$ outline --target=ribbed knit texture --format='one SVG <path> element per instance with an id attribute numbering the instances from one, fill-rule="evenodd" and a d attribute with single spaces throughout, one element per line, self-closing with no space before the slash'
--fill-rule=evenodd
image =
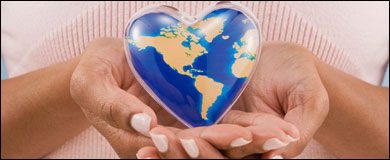
<path id="1" fill-rule="evenodd" d="M 33 53 L 36 61 L 44 62 L 38 65 L 35 63 L 30 67 L 39 68 L 65 61 L 79 55 L 83 52 L 86 45 L 91 41 L 101 37 L 113 37 L 122 38 L 126 23 L 131 16 L 140 9 L 146 6 L 156 4 L 164 4 L 171 5 L 180 9 L 192 16 L 195 16 L 205 8 L 217 2 L 197 2 L 191 1 L 187 2 L 179 1 L 172 2 L 142 1 L 132 2 L 104 2 L 92 8 L 90 8 L 76 18 L 51 32 L 41 40 L 31 53 Z M 329 39 L 319 30 L 298 13 L 291 9 L 282 2 L 272 1 L 251 2 L 245 1 L 241 3 L 251 10 L 259 21 L 262 32 L 262 36 L 264 41 L 278 40 L 296 43 L 306 47 L 310 50 L 322 60 L 331 65 L 346 72 L 350 72 L 356 67 L 352 58 L 347 54 L 345 54 L 343 49 L 335 44 Z"/>

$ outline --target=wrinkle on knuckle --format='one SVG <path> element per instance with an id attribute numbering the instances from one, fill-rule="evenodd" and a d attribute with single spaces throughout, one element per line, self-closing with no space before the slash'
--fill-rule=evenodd
<path id="1" fill-rule="evenodd" d="M 117 106 L 114 102 L 110 101 L 101 101 L 99 107 L 100 105 L 99 113 L 100 111 L 99 115 L 101 115 L 103 120 L 107 122 L 111 125 L 116 128 L 119 128 L 119 125 L 115 117 L 117 117 Z"/>
<path id="2" fill-rule="evenodd" d="M 87 75 L 86 75 L 84 71 L 80 70 L 76 70 L 72 75 L 70 81 L 70 93 L 73 99 L 77 100 L 75 101 L 80 101 L 86 98 L 86 96 L 89 90 L 90 84 L 90 77 Z"/>

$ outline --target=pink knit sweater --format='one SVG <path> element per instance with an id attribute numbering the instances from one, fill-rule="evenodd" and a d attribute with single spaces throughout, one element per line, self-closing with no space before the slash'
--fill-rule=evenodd
<path id="1" fill-rule="evenodd" d="M 277 40 L 297 43 L 309 49 L 323 61 L 337 68 L 375 85 L 380 83 L 388 60 L 389 34 L 389 2 L 265 2 L 239 2 L 251 10 L 258 19 L 262 30 L 263 41 Z M 216 2 L 149 2 L 145 1 L 133 2 L 5 2 L 1 1 L 1 53 L 4 58 L 9 77 L 14 77 L 37 69 L 68 60 L 83 53 L 85 46 L 91 41 L 100 37 L 115 37 L 122 38 L 125 25 L 128 19 L 138 10 L 146 6 L 154 4 L 168 4 L 186 12 L 190 15 L 195 15 Z M 92 126 L 43 158 L 119 158 L 106 140 Z M 332 154 L 314 140 L 298 158 L 333 158 Z"/>

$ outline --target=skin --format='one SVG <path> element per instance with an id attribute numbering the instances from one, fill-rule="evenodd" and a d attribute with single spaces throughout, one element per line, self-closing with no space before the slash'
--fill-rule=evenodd
<path id="1" fill-rule="evenodd" d="M 317 67 L 323 82 L 329 94 L 329 98 L 331 106 L 329 114 L 317 133 L 315 137 L 319 142 L 325 145 L 325 147 L 330 148 L 333 154 L 341 158 L 384 158 L 389 159 L 389 88 L 371 85 L 352 76 L 338 70 L 320 61 L 316 60 Z"/>
<path id="2" fill-rule="evenodd" d="M 1 81 L 1 158 L 38 158 L 58 147 L 63 144 L 67 140 L 78 134 L 87 128 L 90 124 L 85 117 L 80 108 L 73 100 L 70 95 L 69 89 L 70 85 L 70 78 L 80 59 L 79 57 L 72 60 L 45 68 L 23 75 L 13 78 Z"/>
<path id="3" fill-rule="evenodd" d="M 129 123 L 132 114 L 144 112 L 152 117 L 151 129 L 156 132 L 160 131 L 169 135 L 169 140 L 184 136 L 194 136 L 199 143 L 210 148 L 208 151 L 201 151 L 202 158 L 221 156 L 238 157 L 250 156 L 263 151 L 257 150 L 267 137 L 258 137 L 253 129 L 259 129 L 253 119 L 263 124 L 271 122 L 276 126 L 272 135 L 281 139 L 287 135 L 300 137 L 299 141 L 291 143 L 286 147 L 264 153 L 261 158 L 270 158 L 277 154 L 288 159 L 299 154 L 313 136 L 337 156 L 344 157 L 375 157 L 388 158 L 389 102 L 387 89 L 372 86 L 320 62 L 310 52 L 299 46 L 277 42 L 264 44 L 259 68 L 252 80 L 234 108 L 245 112 L 235 111 L 225 117 L 222 124 L 213 126 L 208 129 L 208 133 L 214 133 L 222 129 L 234 129 L 239 133 L 250 133 L 253 139 L 253 143 L 259 147 L 229 148 L 225 144 L 215 145 L 220 141 L 212 141 L 214 135 L 210 134 L 206 137 L 199 136 L 202 129 L 186 129 L 155 102 L 133 77 L 124 56 L 122 40 L 105 38 L 90 43 L 82 56 L 66 62 L 52 66 L 1 82 L 1 97 L 8 101 L 1 101 L 1 158 L 39 158 L 51 151 L 92 124 L 109 142 L 121 158 L 134 158 L 137 151 L 140 156 L 147 155 L 160 157 L 151 140 L 133 130 Z M 188 156 L 178 148 L 177 151 L 162 156 Z M 236 135 L 232 134 L 219 142 L 228 142 Z M 291 126 L 285 131 L 282 126 Z"/>

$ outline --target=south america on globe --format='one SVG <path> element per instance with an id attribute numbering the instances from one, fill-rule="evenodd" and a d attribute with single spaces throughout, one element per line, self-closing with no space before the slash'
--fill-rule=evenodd
<path id="1" fill-rule="evenodd" d="M 259 55 L 260 39 L 258 29 L 252 20 L 239 10 L 227 8 L 219 8 L 209 13 L 196 23 L 192 25 L 187 25 L 176 18 L 164 12 L 157 12 L 147 13 L 134 19 L 125 30 L 125 42 L 128 46 L 128 58 L 129 64 L 137 76 L 137 79 L 156 101 L 182 122 L 189 127 L 206 126 L 216 123 L 233 104 L 243 90 L 247 81 L 255 68 Z"/>

